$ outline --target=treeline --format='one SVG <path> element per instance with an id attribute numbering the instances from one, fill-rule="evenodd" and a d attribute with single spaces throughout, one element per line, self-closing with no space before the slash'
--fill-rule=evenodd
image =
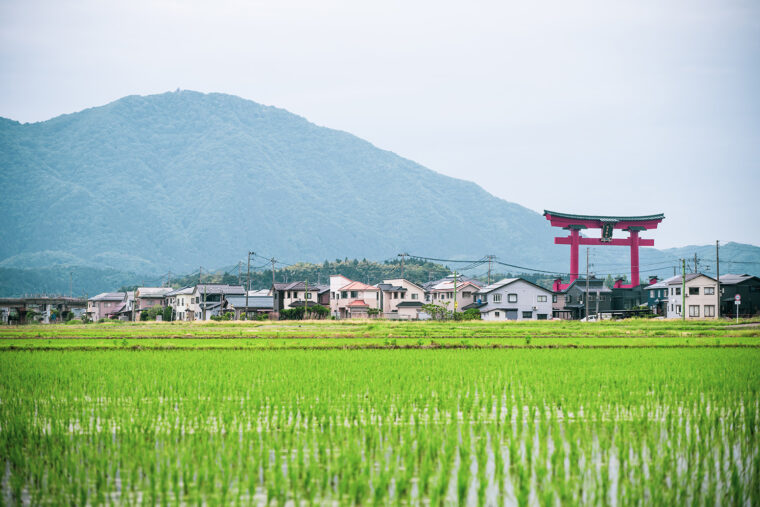
<path id="1" fill-rule="evenodd" d="M 274 282 L 281 283 L 306 280 L 315 284 L 329 284 L 330 275 L 340 274 L 350 279 L 369 284 L 375 284 L 383 280 L 401 277 L 401 260 L 390 260 L 379 262 L 346 258 L 342 260 L 329 261 L 325 260 L 322 264 L 300 263 L 275 269 Z M 179 287 L 203 283 L 246 284 L 246 266 L 242 265 L 239 272 L 228 272 L 195 273 L 170 280 L 172 287 Z M 406 259 L 404 266 L 404 278 L 418 284 L 442 278 L 451 273 L 450 267 L 425 261 Z M 265 289 L 271 287 L 273 280 L 272 269 L 251 271 L 251 289 Z"/>
<path id="2" fill-rule="evenodd" d="M 329 285 L 329 276 L 337 274 L 372 285 L 387 279 L 400 278 L 402 275 L 400 258 L 381 262 L 346 258 L 342 260 L 325 261 L 321 264 L 298 263 L 275 270 L 274 281 L 280 283 L 308 280 L 309 283 Z M 446 277 L 452 273 L 454 268 L 433 262 L 407 258 L 404 263 L 403 277 L 419 285 Z M 203 283 L 221 283 L 235 285 L 246 285 L 246 266 L 242 265 L 239 272 L 220 271 L 205 273 L 198 272 L 172 279 L 171 286 L 176 288 Z M 498 273 L 493 271 L 491 281 L 507 278 L 520 277 L 543 287 L 551 288 L 554 277 L 546 274 L 526 273 Z M 273 283 L 272 269 L 251 271 L 251 289 L 269 289 Z M 487 283 L 487 275 L 472 276 L 465 271 L 464 275 Z M 121 290 L 129 290 L 133 287 L 125 287 Z"/>

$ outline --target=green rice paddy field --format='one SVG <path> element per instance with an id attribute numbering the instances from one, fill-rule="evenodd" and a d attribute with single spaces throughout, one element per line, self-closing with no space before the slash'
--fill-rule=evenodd
<path id="1" fill-rule="evenodd" d="M 0 502 L 7 504 L 283 504 L 290 503 L 452 505 L 555 504 L 619 504 L 760 505 L 760 351 L 757 327 L 728 328 L 722 323 L 550 323 L 524 325 L 351 323 L 272 324 L 31 326 L 0 329 Z M 506 340 L 495 346 L 486 340 Z"/>

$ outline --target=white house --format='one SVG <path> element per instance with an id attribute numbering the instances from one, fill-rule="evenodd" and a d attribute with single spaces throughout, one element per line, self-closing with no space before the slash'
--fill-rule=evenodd
<path id="1" fill-rule="evenodd" d="M 192 295 L 194 289 L 193 285 L 188 287 L 180 288 L 166 294 L 167 304 L 173 308 L 175 320 L 192 320 L 195 318 L 194 313 L 190 308 Z"/>
<path id="2" fill-rule="evenodd" d="M 717 318 L 716 310 L 718 301 L 717 294 L 717 280 L 700 273 L 685 274 L 685 295 L 682 291 L 684 284 L 682 277 L 678 277 L 668 282 L 668 299 L 667 318 L 682 318 L 682 311 L 686 311 L 685 315 L 687 319 Z M 681 308 L 685 303 L 685 309 Z"/>
<path id="3" fill-rule="evenodd" d="M 521 278 L 507 278 L 494 283 L 479 290 L 475 296 L 475 302 L 462 309 L 479 308 L 482 320 L 546 320 L 552 317 L 552 291 L 548 290 Z"/>

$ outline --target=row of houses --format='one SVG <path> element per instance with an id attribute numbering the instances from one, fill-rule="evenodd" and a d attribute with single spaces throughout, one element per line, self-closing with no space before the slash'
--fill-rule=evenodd
<path id="1" fill-rule="evenodd" d="M 619 279 L 611 289 L 600 278 L 579 279 L 562 289 L 561 279 L 556 280 L 552 291 L 521 278 L 507 278 L 488 285 L 474 279 L 454 275 L 419 285 L 403 278 L 385 280 L 373 286 L 338 275 L 331 276 L 328 285 L 304 282 L 274 283 L 269 289 L 246 291 L 242 285 L 202 284 L 175 289 L 143 287 L 131 292 L 102 293 L 88 300 L 87 313 L 92 320 L 110 319 L 139 320 L 142 313 L 156 306 L 172 307 L 172 320 L 190 321 L 205 320 L 230 312 L 236 320 L 244 316 L 277 318 L 286 310 L 309 308 L 319 305 L 329 309 L 329 315 L 338 319 L 378 317 L 397 320 L 414 320 L 430 318 L 423 305 L 434 304 L 456 313 L 477 308 L 483 320 L 517 320 L 580 319 L 590 315 L 629 316 L 651 311 L 663 317 L 678 318 L 686 311 L 686 318 L 713 318 L 719 315 L 733 315 L 735 293 L 743 294 L 742 316 L 760 313 L 760 278 L 749 275 L 721 275 L 720 302 L 717 293 L 717 280 L 702 274 L 686 274 L 686 306 L 682 309 L 684 278 L 680 276 L 660 281 L 654 276 L 648 284 L 625 288 Z"/>

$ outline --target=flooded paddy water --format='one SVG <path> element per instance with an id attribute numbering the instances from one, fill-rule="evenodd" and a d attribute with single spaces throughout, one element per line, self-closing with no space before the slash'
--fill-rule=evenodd
<path id="1" fill-rule="evenodd" d="M 760 349 L 695 348 L 691 349 L 395 350 L 4 351 L 0 353 L 0 454 L 3 464 L 0 485 L 3 503 L 276 503 L 524 505 L 566 503 L 605 504 L 667 503 L 672 504 L 760 504 Z"/>

